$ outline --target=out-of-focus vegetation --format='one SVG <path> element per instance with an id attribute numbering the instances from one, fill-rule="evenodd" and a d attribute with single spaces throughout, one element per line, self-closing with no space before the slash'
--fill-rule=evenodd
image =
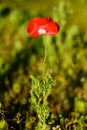
<path id="1" fill-rule="evenodd" d="M 54 115 L 52 124 L 50 124 L 52 130 L 87 130 L 87 0 L 63 0 L 57 1 L 59 0 L 53 1 L 33 0 L 26 1 L 28 0 L 1 0 L 0 3 L 0 130 L 34 130 L 37 124 L 38 119 L 37 114 L 33 111 L 32 106 L 30 102 L 30 96 L 31 82 L 30 75 L 41 75 L 43 70 L 48 70 L 48 72 L 56 82 L 56 84 L 51 94 L 48 99 L 50 109 Z M 60 26 L 60 31 L 58 35 L 54 37 L 46 37 L 45 39 L 48 49 L 47 63 L 43 67 L 44 48 L 42 35 L 38 38 L 33 38 L 29 36 L 26 31 L 28 22 L 32 18 L 38 16 L 51 16 L 54 20 L 58 22 Z"/>

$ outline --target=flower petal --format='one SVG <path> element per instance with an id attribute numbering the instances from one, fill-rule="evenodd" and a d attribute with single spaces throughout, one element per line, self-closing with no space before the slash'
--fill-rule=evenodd
<path id="1" fill-rule="evenodd" d="M 57 23 L 53 21 L 50 17 L 46 17 L 44 18 L 36 17 L 38 18 L 33 18 L 28 24 L 27 32 L 33 37 L 36 37 L 42 34 L 53 35 L 54 35 L 59 31 L 59 27 Z"/>
<path id="2" fill-rule="evenodd" d="M 56 35 L 59 30 L 59 27 L 57 23 L 52 21 L 51 21 L 46 28 L 46 34 L 49 35 Z"/>

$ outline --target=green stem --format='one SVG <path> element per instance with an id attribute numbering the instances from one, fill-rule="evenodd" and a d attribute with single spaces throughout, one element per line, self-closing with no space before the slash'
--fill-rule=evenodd
<path id="1" fill-rule="evenodd" d="M 47 57 L 47 46 L 46 41 L 44 35 L 43 36 L 43 41 L 45 49 L 44 62 L 45 64 Z"/>

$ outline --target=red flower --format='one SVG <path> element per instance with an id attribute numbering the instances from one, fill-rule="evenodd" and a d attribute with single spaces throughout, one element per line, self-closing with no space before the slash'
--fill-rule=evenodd
<path id="1" fill-rule="evenodd" d="M 37 18 L 33 18 L 28 24 L 27 31 L 32 37 L 37 37 L 42 34 L 53 35 L 57 34 L 57 33 L 59 30 L 59 25 L 55 22 L 49 17 L 42 18 L 38 17 Z"/>

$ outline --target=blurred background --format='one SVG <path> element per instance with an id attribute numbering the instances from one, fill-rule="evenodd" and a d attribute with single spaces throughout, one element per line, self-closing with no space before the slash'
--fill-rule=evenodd
<path id="1" fill-rule="evenodd" d="M 31 106 L 29 102 L 31 85 L 30 75 L 42 75 L 43 67 L 44 49 L 43 40 L 42 36 L 35 38 L 30 37 L 27 33 L 27 26 L 30 19 L 40 16 L 41 17 L 49 16 L 57 22 L 59 23 L 60 27 L 60 31 L 57 36 L 51 37 L 46 37 L 45 41 L 48 47 L 48 51 L 47 62 L 44 68 L 45 69 L 49 68 L 49 73 L 56 82 L 55 88 L 52 93 L 49 99 L 48 99 L 50 103 L 50 107 L 55 114 L 61 114 L 65 117 L 69 118 L 69 117 L 73 112 L 78 114 L 77 119 L 81 115 L 87 115 L 87 0 L 12 0 L 14 1 L 8 0 L 0 0 L 0 100 L 1 104 L 0 105 L 0 109 L 4 109 L 4 117 L 5 121 L 2 130 L 8 126 L 9 130 L 14 128 L 20 130 L 22 126 L 26 130 L 32 130 L 32 124 L 31 119 L 34 115 Z M 2 111 L 0 118 L 2 121 L 3 117 Z M 21 124 L 16 121 L 20 121 L 21 118 Z M 29 121 L 31 124 L 26 125 Z M 1 124 L 0 128 L 3 126 Z M 87 122 L 87 116 L 86 120 Z M 84 119 L 85 121 L 85 116 Z"/>

